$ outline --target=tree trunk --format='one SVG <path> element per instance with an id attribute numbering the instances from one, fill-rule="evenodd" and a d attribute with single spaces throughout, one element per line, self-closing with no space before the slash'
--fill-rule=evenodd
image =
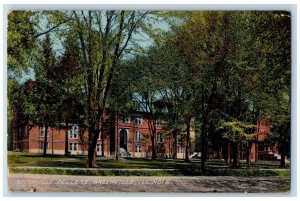
<path id="1" fill-rule="evenodd" d="M 105 156 L 104 152 L 105 148 L 104 137 L 104 133 L 102 127 L 103 129 L 103 125 L 102 123 L 101 130 L 101 145 L 102 143 L 101 148 L 101 153 L 102 151 L 101 156 L 104 157 Z"/>
<path id="2" fill-rule="evenodd" d="M 239 165 L 240 161 L 240 156 L 239 158 L 240 153 L 239 142 L 234 142 L 233 145 L 233 162 L 232 167 L 234 168 L 238 168 L 240 164 Z"/>
<path id="3" fill-rule="evenodd" d="M 205 170 L 205 164 L 207 157 L 207 149 L 206 144 L 207 146 L 206 139 L 206 123 L 207 122 L 203 121 L 201 132 L 201 139 L 202 147 L 201 162 L 201 169 L 204 170 Z"/>
<path id="4" fill-rule="evenodd" d="M 65 156 L 66 156 L 70 155 L 68 153 L 68 134 L 69 126 L 68 117 L 66 120 L 66 126 L 65 141 Z"/>
<path id="5" fill-rule="evenodd" d="M 206 109 L 205 108 L 204 86 L 202 83 L 201 87 L 202 91 L 201 98 L 202 121 L 201 130 L 201 138 L 202 146 L 201 163 L 201 170 L 204 171 L 205 169 L 205 164 L 207 156 L 207 150 L 206 135 L 207 117 Z"/>
<path id="6" fill-rule="evenodd" d="M 22 128 L 21 126 L 18 130 L 19 143 L 20 147 L 20 151 L 23 152 L 23 144 L 22 139 L 23 137 L 22 132 Z"/>
<path id="7" fill-rule="evenodd" d="M 250 168 L 251 162 L 251 155 L 252 143 L 249 143 L 246 148 L 247 149 L 246 152 L 246 163 L 248 168 Z"/>
<path id="8" fill-rule="evenodd" d="M 236 142 L 234 142 L 232 143 L 233 155 L 233 159 L 232 168 L 236 168 L 237 166 L 237 147 Z"/>
<path id="9" fill-rule="evenodd" d="M 239 169 L 240 165 L 240 142 L 238 142 L 237 145 L 237 156 L 236 165 Z"/>
<path id="10" fill-rule="evenodd" d="M 220 146 L 218 153 L 218 159 L 221 160 L 222 160 L 222 152 L 223 154 L 222 146 Z"/>
<path id="11" fill-rule="evenodd" d="M 172 158 L 175 159 L 177 158 L 177 138 L 176 140 L 177 136 L 177 129 L 176 129 L 172 132 L 173 136 L 173 144 L 172 142 L 173 147 Z"/>
<path id="12" fill-rule="evenodd" d="M 48 146 L 47 148 L 47 142 L 48 130 L 48 126 L 46 123 L 45 128 L 44 143 L 43 155 L 46 156 L 47 154 L 47 150 Z"/>
<path id="13" fill-rule="evenodd" d="M 285 158 L 285 154 L 281 153 L 280 167 L 285 168 L 286 167 Z"/>
<path id="14" fill-rule="evenodd" d="M 226 162 L 226 163 L 229 167 L 231 164 L 231 144 L 232 143 L 228 142 L 227 147 Z"/>
<path id="15" fill-rule="evenodd" d="M 187 132 L 186 141 L 185 156 L 185 160 L 186 162 L 190 162 L 189 156 L 190 154 L 190 123 L 191 119 L 188 115 L 187 119 L 187 123 L 186 121 L 187 125 Z"/>
<path id="16" fill-rule="evenodd" d="M 152 147 L 152 160 L 156 160 L 157 156 L 156 149 L 156 123 L 153 117 L 151 121 L 150 120 L 151 127 L 150 127 L 152 131 L 151 139 Z"/>
<path id="17" fill-rule="evenodd" d="M 156 160 L 157 157 L 156 150 L 155 135 L 155 133 L 153 133 L 151 137 L 152 147 L 152 160 Z"/>
<path id="18" fill-rule="evenodd" d="M 119 131 L 118 124 L 119 120 L 118 116 L 118 112 L 116 112 L 115 117 L 115 157 L 117 162 L 119 159 L 119 133 L 118 129 Z"/>
<path id="19" fill-rule="evenodd" d="M 286 156 L 285 151 L 285 147 L 284 140 L 282 140 L 281 145 L 281 151 L 280 149 L 281 153 L 280 167 L 285 168 L 286 167 L 285 158 L 285 154 Z"/>
<path id="20" fill-rule="evenodd" d="M 54 153 L 54 138 L 53 131 L 52 129 L 51 136 L 51 141 L 52 139 L 51 143 L 52 151 L 52 156 Z"/>
<path id="21" fill-rule="evenodd" d="M 97 124 L 92 124 L 89 128 L 89 142 L 88 159 L 88 166 L 89 168 L 98 167 L 96 163 L 96 148 L 97 140 L 99 136 L 99 128 L 97 128 Z"/>

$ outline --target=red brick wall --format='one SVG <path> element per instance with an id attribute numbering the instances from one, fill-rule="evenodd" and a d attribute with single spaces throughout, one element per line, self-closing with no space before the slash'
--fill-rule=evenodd
<path id="1" fill-rule="evenodd" d="M 130 121 L 126 123 L 119 120 L 118 127 L 118 132 L 124 128 L 127 132 L 127 150 L 130 154 L 131 157 L 151 157 L 151 138 L 148 126 L 148 121 L 142 117 L 142 123 L 139 125 L 135 123 L 135 116 L 131 116 Z M 27 136 L 27 142 L 23 141 L 21 143 L 23 147 L 26 147 L 25 151 L 32 153 L 43 153 L 42 145 L 40 144 L 44 142 L 44 136 L 41 136 L 41 131 L 42 127 L 35 125 L 31 125 L 29 123 L 22 125 L 22 135 L 23 137 Z M 65 150 L 65 141 L 66 129 L 64 128 L 60 129 L 49 127 L 48 130 L 48 135 L 47 139 L 48 145 L 47 154 L 64 154 Z M 79 133 L 83 134 L 78 134 L 76 139 L 68 138 L 68 150 L 70 150 L 70 143 L 78 143 L 77 147 L 77 151 L 71 151 L 71 154 L 81 154 L 86 155 L 88 150 L 87 141 L 88 135 L 87 131 L 84 131 L 79 129 Z M 172 138 L 163 134 L 164 138 L 162 142 L 157 142 L 157 147 L 160 147 L 161 152 L 157 148 L 158 152 L 157 153 L 159 157 L 171 157 L 173 152 L 172 148 L 172 144 L 173 140 Z M 110 136 L 114 135 L 114 133 L 109 133 L 109 129 L 103 131 L 104 141 L 104 155 L 109 156 L 110 154 L 114 155 L 114 150 L 110 150 Z M 156 134 L 160 133 L 164 131 L 166 126 L 166 122 L 163 122 L 163 125 L 156 125 Z M 141 142 L 136 142 L 134 139 L 134 134 L 137 130 L 142 133 L 142 138 Z M 21 126 L 16 124 L 15 132 L 15 136 L 14 143 L 18 146 L 17 133 L 17 129 Z M 181 159 L 184 155 L 184 146 L 182 152 L 176 155 Z M 141 145 L 141 152 L 136 152 L 135 146 Z M 100 135 L 97 144 L 102 144 Z M 28 128 L 28 136 L 23 130 Z M 97 153 L 97 155 L 101 155 L 101 148 Z M 105 120 L 109 120 L 109 118 L 105 116 Z M 16 115 L 16 121 L 18 115 Z M 195 135 L 193 130 L 193 136 Z M 192 136 L 191 139 L 194 139 Z"/>

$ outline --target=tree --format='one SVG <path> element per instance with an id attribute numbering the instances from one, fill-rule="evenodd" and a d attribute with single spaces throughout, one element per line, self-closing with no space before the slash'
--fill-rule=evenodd
<path id="1" fill-rule="evenodd" d="M 254 132 L 255 130 L 255 125 L 253 125 L 243 122 L 236 121 L 230 122 L 226 122 L 222 121 L 224 122 L 220 122 L 218 129 L 219 131 L 223 133 L 223 138 L 228 139 L 230 144 L 233 148 L 233 163 L 231 167 L 236 168 L 240 166 L 239 158 L 240 152 L 240 144 L 243 143 L 247 144 L 247 165 L 250 166 L 250 159 L 249 159 L 251 151 L 252 143 L 255 138 L 258 134 Z"/>
<path id="2" fill-rule="evenodd" d="M 76 43 L 71 36 L 68 36 L 65 41 L 64 44 L 65 51 L 59 61 L 58 66 L 57 64 L 54 70 L 54 67 L 51 76 L 56 85 L 59 86 L 59 94 L 57 94 L 58 104 L 61 111 L 58 118 L 59 118 L 60 122 L 65 122 L 65 127 L 66 131 L 65 138 L 65 155 L 68 156 L 68 134 L 70 123 L 74 124 L 78 124 L 81 129 L 85 131 L 84 118 L 83 120 L 84 108 L 83 104 L 84 98 L 84 94 L 81 88 L 81 80 L 83 76 L 80 74 L 79 67 L 79 60 L 78 55 L 76 51 L 77 47 Z"/>
<path id="3" fill-rule="evenodd" d="M 20 76 L 22 72 L 27 70 L 32 67 L 37 54 L 39 54 L 38 49 L 39 39 L 52 32 L 57 30 L 60 26 L 66 23 L 69 19 L 62 18 L 59 12 L 45 11 L 41 12 L 37 11 L 13 11 L 8 14 L 8 37 L 7 45 L 8 43 L 7 52 L 8 57 L 7 60 L 8 71 L 18 76 Z M 48 18 L 46 17 L 52 16 L 55 25 L 51 26 L 47 26 L 44 30 L 41 30 L 41 19 Z"/>
<path id="4" fill-rule="evenodd" d="M 7 94 L 9 102 L 8 101 L 7 110 L 7 150 L 12 151 L 14 148 L 13 144 L 14 134 L 14 107 L 17 103 L 18 96 L 18 92 L 20 87 L 20 84 L 14 80 L 12 79 L 8 79 L 7 84 L 7 88 L 8 92 Z"/>
<path id="5" fill-rule="evenodd" d="M 7 53 L 8 57 L 7 60 L 8 70 L 12 70 L 16 73 L 19 74 L 22 69 L 30 68 L 30 60 L 32 51 L 36 48 L 36 42 L 33 38 L 29 36 L 35 35 L 34 27 L 37 23 L 37 21 L 32 19 L 32 17 L 34 14 L 33 12 L 23 11 L 14 11 L 8 14 L 8 42 Z"/>
<path id="6" fill-rule="evenodd" d="M 78 38 L 79 42 L 80 65 L 82 72 L 85 76 L 86 80 L 85 86 L 87 110 L 86 116 L 88 124 L 89 141 L 88 160 L 88 167 L 96 167 L 95 149 L 100 130 L 101 120 L 104 114 L 108 95 L 111 89 L 111 84 L 114 74 L 115 69 L 119 66 L 120 62 L 126 51 L 128 51 L 129 43 L 133 41 L 134 32 L 137 32 L 142 24 L 147 12 L 127 11 L 73 11 L 74 21 L 70 26 L 73 31 L 77 34 L 76 38 Z"/>
<path id="7" fill-rule="evenodd" d="M 209 118 L 211 112 L 219 108 L 223 101 L 223 91 L 224 89 L 223 78 L 225 70 L 225 59 L 232 51 L 231 39 L 229 18 L 230 14 L 225 12 L 195 12 L 180 26 L 175 28 L 175 38 L 173 44 L 179 51 L 181 55 L 185 58 L 185 62 L 192 76 L 193 82 L 192 91 L 191 93 L 195 102 L 193 104 L 201 120 L 201 140 L 202 146 L 201 168 L 204 170 L 207 153 L 207 141 Z"/>
<path id="8" fill-rule="evenodd" d="M 135 69 L 138 73 L 139 77 L 135 81 L 132 86 L 132 90 L 133 94 L 132 95 L 133 101 L 136 105 L 137 110 L 142 112 L 146 114 L 146 120 L 148 125 L 149 133 L 151 141 L 151 147 L 152 159 L 155 160 L 157 156 L 157 148 L 156 144 L 157 136 L 156 125 L 156 121 L 158 117 L 160 112 L 158 108 L 156 107 L 155 103 L 161 100 L 160 99 L 158 93 L 160 87 L 160 83 L 156 81 L 158 80 L 152 79 L 157 76 L 157 72 L 148 57 L 137 57 L 135 64 Z"/>
<path id="9" fill-rule="evenodd" d="M 269 48 L 262 48 L 261 52 L 265 57 L 266 69 L 268 72 L 269 77 L 264 77 L 265 81 L 261 83 L 265 88 L 265 93 L 260 94 L 270 101 L 267 102 L 269 103 L 263 102 L 264 107 L 264 112 L 271 115 L 273 127 L 274 128 L 273 132 L 279 133 L 279 143 L 281 155 L 281 167 L 285 167 L 285 157 L 289 154 L 291 126 L 290 128 L 291 102 L 291 28 L 290 13 L 285 11 L 279 11 L 277 12 L 273 12 L 268 15 L 262 16 L 262 20 L 267 17 L 269 17 L 268 23 L 265 22 L 263 28 L 263 34 L 260 35 L 260 40 L 263 46 L 267 47 Z"/>
<path id="10" fill-rule="evenodd" d="M 174 48 L 170 40 L 172 40 L 172 36 L 167 35 L 163 44 L 157 45 L 150 49 L 147 55 L 150 59 L 149 63 L 157 72 L 154 77 L 152 75 L 153 82 L 160 83 L 160 87 L 157 91 L 159 94 L 162 103 L 165 109 L 164 112 L 168 119 L 168 127 L 172 135 L 173 143 L 173 154 L 172 158 L 176 158 L 177 152 L 177 139 L 182 132 L 186 132 L 185 143 L 186 148 L 185 151 L 185 159 L 188 163 L 190 152 L 190 129 L 191 119 L 194 115 L 192 102 L 193 100 L 192 93 L 193 81 L 191 73 L 188 70 L 184 60 L 176 48 Z"/>
<path id="11" fill-rule="evenodd" d="M 20 87 L 18 95 L 17 104 L 20 108 L 27 120 L 32 122 L 40 126 L 45 128 L 44 138 L 43 155 L 47 155 L 47 146 L 48 128 L 51 126 L 57 126 L 58 120 L 56 113 L 58 111 L 56 98 L 58 86 L 57 87 L 51 78 L 50 79 L 53 68 L 56 64 L 56 60 L 51 46 L 52 46 L 51 40 L 49 35 L 46 35 L 45 39 L 43 40 L 41 50 L 41 54 L 38 61 L 35 65 L 36 75 L 36 81 L 30 81 L 26 83 Z"/>

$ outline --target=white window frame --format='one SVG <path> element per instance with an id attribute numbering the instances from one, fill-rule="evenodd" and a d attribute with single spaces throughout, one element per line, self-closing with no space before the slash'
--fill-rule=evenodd
<path id="1" fill-rule="evenodd" d="M 101 152 L 102 150 L 102 145 L 101 144 L 97 144 L 96 150 L 97 152 Z"/>
<path id="2" fill-rule="evenodd" d="M 134 134 L 134 142 L 141 142 L 142 140 L 142 133 L 139 131 L 135 131 Z"/>
<path id="3" fill-rule="evenodd" d="M 78 151 L 78 143 L 69 143 L 69 148 L 70 146 L 69 150 L 72 151 Z"/>
<path id="4" fill-rule="evenodd" d="M 127 117 L 124 118 L 124 123 L 131 123 L 131 118 L 127 116 Z"/>
<path id="5" fill-rule="evenodd" d="M 75 124 L 73 125 L 72 126 L 69 130 L 68 128 L 69 138 L 70 139 L 78 139 L 78 135 L 79 131 L 78 133 L 79 128 L 78 125 Z"/>
<path id="6" fill-rule="evenodd" d="M 78 151 L 78 143 L 74 143 L 73 146 L 74 151 Z"/>
<path id="7" fill-rule="evenodd" d="M 142 146 L 140 145 L 135 145 L 135 152 L 139 153 L 142 152 Z"/>
<path id="8" fill-rule="evenodd" d="M 182 146 L 178 146 L 177 148 L 177 152 L 180 153 L 184 153 L 184 148 Z"/>
<path id="9" fill-rule="evenodd" d="M 143 121 L 142 122 L 142 117 L 137 116 L 136 118 L 135 116 L 135 124 L 138 125 L 142 125 Z"/>
<path id="10" fill-rule="evenodd" d="M 46 130 L 45 126 L 41 127 L 40 128 L 40 137 L 44 137 L 46 132 Z"/>

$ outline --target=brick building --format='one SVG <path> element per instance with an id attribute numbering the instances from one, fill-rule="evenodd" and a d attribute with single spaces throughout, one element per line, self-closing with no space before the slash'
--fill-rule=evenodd
<path id="1" fill-rule="evenodd" d="M 118 151 L 121 157 L 133 157 L 140 158 L 151 157 L 151 141 L 147 119 L 142 112 L 136 112 L 132 114 L 124 116 L 111 123 L 111 116 L 106 115 L 106 120 L 104 124 L 109 125 L 102 128 L 97 143 L 97 155 L 102 155 L 102 145 L 104 150 L 104 156 L 109 157 L 115 157 L 116 151 Z M 68 130 L 64 124 L 54 128 L 49 126 L 48 130 L 47 139 L 47 154 L 59 154 L 63 155 L 65 153 L 66 133 L 68 137 L 68 150 L 71 155 L 87 155 L 88 147 L 87 139 L 88 137 L 88 130 L 80 128 L 77 124 L 70 124 Z M 18 109 L 14 109 L 14 136 L 13 140 L 14 146 L 14 150 L 22 151 L 32 153 L 43 153 L 44 142 L 45 138 L 45 127 L 36 125 L 30 121 L 22 118 L 22 114 Z M 170 158 L 174 152 L 172 144 L 174 140 L 167 130 L 167 121 L 160 119 L 156 119 L 156 126 L 157 135 L 156 139 L 157 155 L 160 158 Z M 187 135 L 183 132 L 177 140 L 177 158 L 185 159 L 185 143 L 184 136 Z M 195 132 L 192 127 L 190 130 L 190 135 L 191 143 L 194 143 L 195 139 Z"/>
<path id="2" fill-rule="evenodd" d="M 272 135 L 271 128 L 272 128 L 271 123 L 271 118 L 268 116 L 262 116 L 257 122 L 256 127 L 256 131 L 255 131 L 257 134 L 252 144 L 250 155 L 250 158 L 251 162 L 255 162 L 258 160 L 275 160 L 280 159 L 279 151 L 277 142 L 273 142 L 267 145 L 265 143 L 268 138 Z M 227 152 L 228 148 L 226 144 L 223 148 L 223 149 L 215 150 L 214 151 L 213 145 L 212 147 L 210 142 L 208 149 L 208 158 L 213 159 L 223 159 L 227 158 Z M 246 160 L 247 154 L 246 148 L 246 144 L 241 143 L 240 146 L 240 157 L 239 155 L 240 160 Z M 233 156 L 232 149 L 230 155 L 231 159 Z M 221 152 L 219 151 L 222 150 Z"/>
<path id="3" fill-rule="evenodd" d="M 151 157 L 151 141 L 148 123 L 145 113 L 135 111 L 130 114 L 122 115 L 116 120 L 112 114 L 112 111 L 107 110 L 101 132 L 97 141 L 97 155 L 103 155 L 107 157 L 115 157 L 117 151 L 119 155 L 125 157 L 135 157 L 140 158 Z M 64 154 L 66 143 L 70 155 L 87 155 L 88 149 L 88 134 L 87 129 L 83 129 L 78 125 L 70 123 L 67 129 L 65 123 L 55 127 L 48 127 L 47 144 L 47 154 Z M 13 117 L 14 132 L 13 141 L 14 150 L 22 151 L 32 153 L 43 153 L 45 137 L 45 127 L 34 124 L 28 119 L 24 119 L 22 112 L 15 106 Z M 174 152 L 178 158 L 184 159 L 185 155 L 185 132 L 181 133 L 175 140 L 169 131 L 167 120 L 157 119 L 156 124 L 157 137 L 155 141 L 158 158 L 172 158 Z M 278 156 L 278 148 L 276 144 L 267 147 L 263 146 L 263 142 L 271 135 L 271 130 L 270 117 L 264 116 L 257 121 L 257 137 L 255 141 L 252 145 L 251 154 L 250 152 L 251 161 L 255 161 L 263 159 L 271 159 Z M 190 127 L 190 137 L 191 145 L 195 144 L 195 133 L 194 126 Z M 210 149 L 208 158 L 219 158 L 222 154 Z M 246 154 L 245 146 L 242 143 L 240 153 L 240 159 L 246 159 Z M 200 156 L 199 152 L 196 153 L 193 145 L 188 152 L 193 156 Z M 31 88 L 36 83 L 30 80 L 27 84 L 27 88 Z M 176 140 L 176 151 L 173 144 Z"/>
<path id="4" fill-rule="evenodd" d="M 269 116 L 262 116 L 258 121 L 256 127 L 256 132 L 258 133 L 251 148 L 250 157 L 251 162 L 255 162 L 258 160 L 275 160 L 280 158 L 277 143 L 267 146 L 264 143 L 269 137 L 272 133 L 271 132 L 271 128 L 272 128 Z M 241 149 L 240 155 L 241 154 L 240 158 L 242 159 L 246 159 L 246 152 L 244 148 L 243 143 Z"/>

